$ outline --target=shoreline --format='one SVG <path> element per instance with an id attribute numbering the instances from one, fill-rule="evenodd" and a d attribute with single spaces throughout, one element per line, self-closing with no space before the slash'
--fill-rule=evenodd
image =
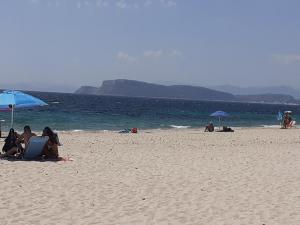
<path id="1" fill-rule="evenodd" d="M 143 132 L 143 133 L 159 131 L 183 131 L 187 130 L 202 131 L 204 132 L 205 126 L 200 126 L 202 127 L 182 127 L 178 128 L 174 127 L 158 128 L 154 128 L 144 129 L 146 128 L 140 129 L 138 127 L 138 132 Z M 250 126 L 228 126 L 235 130 L 254 129 L 278 129 L 282 130 L 280 125 L 273 124 L 273 125 Z M 88 132 L 95 133 L 100 132 L 98 133 L 105 132 L 117 133 L 120 131 L 124 129 L 116 130 L 105 130 L 107 129 L 99 130 L 85 130 L 77 129 L 75 130 L 55 130 L 55 132 L 62 133 L 84 133 Z M 299 129 L 297 125 L 295 127 L 287 129 L 282 129 L 285 130 L 295 130 Z M 215 133 L 217 129 L 218 131 L 218 126 L 215 126 Z"/>
<path id="2" fill-rule="evenodd" d="M 183 131 L 187 130 L 194 131 L 204 131 L 205 127 L 204 126 L 198 127 L 189 127 L 183 126 L 181 127 L 158 128 L 140 129 L 138 127 L 138 133 L 144 133 L 162 131 Z M 280 126 L 281 125 L 277 125 L 273 125 L 250 126 L 228 126 L 235 130 L 239 130 L 268 129 L 293 130 L 295 130 L 300 129 L 297 126 L 292 128 L 286 129 L 281 129 Z M 60 133 L 64 134 L 73 133 L 107 133 L 105 132 L 112 133 L 118 133 L 124 129 L 118 130 L 104 130 L 106 129 L 100 130 L 102 129 L 96 130 L 84 130 L 80 129 L 70 130 L 56 130 L 54 129 L 55 132 L 59 134 Z M 37 134 L 41 133 L 41 131 L 35 130 L 31 131 Z M 7 134 L 8 132 L 2 130 L 2 136 Z M 211 133 L 217 132 L 216 131 L 218 130 L 218 126 L 215 126 L 215 131 Z M 17 130 L 15 131 L 22 134 L 22 130 Z M 125 134 L 127 133 L 122 133 Z"/>

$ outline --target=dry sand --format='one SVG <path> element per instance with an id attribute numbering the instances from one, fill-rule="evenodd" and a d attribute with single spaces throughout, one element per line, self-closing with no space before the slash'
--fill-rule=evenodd
<path id="1" fill-rule="evenodd" d="M 73 157 L 74 162 L 45 162 L 0 160 L 1 195 L 0 200 L 0 224 L 48 224 L 59 224 L 150 225 L 182 224 L 187 225 L 285 225 L 300 225 L 300 130 L 296 129 L 287 130 L 255 128 L 256 129 L 240 129 L 233 133 L 205 133 L 201 130 L 161 130 L 143 131 L 137 134 L 119 134 L 112 132 L 91 132 L 59 133 L 63 145 L 60 149 L 60 155 Z"/>

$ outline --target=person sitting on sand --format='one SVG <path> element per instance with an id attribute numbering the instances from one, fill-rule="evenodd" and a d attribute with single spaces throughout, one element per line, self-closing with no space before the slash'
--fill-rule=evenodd
<path id="1" fill-rule="evenodd" d="M 8 135 L 5 140 L 5 143 L 2 149 L 2 150 L 5 154 L 11 150 L 12 149 L 16 148 L 18 145 L 18 134 L 13 130 L 15 129 L 11 128 Z"/>
<path id="2" fill-rule="evenodd" d="M 214 130 L 214 126 L 212 122 L 210 122 L 209 125 L 206 126 L 204 132 L 213 132 Z"/>
<path id="3" fill-rule="evenodd" d="M 43 137 L 47 136 L 49 138 L 41 154 L 45 159 L 58 159 L 59 157 L 58 150 L 59 140 L 56 134 L 49 127 L 45 127 L 42 134 Z M 28 145 L 30 137 L 28 136 L 36 136 L 33 132 L 32 134 L 30 129 L 30 134 L 27 126 L 26 129 L 26 133 L 24 128 L 23 139 L 24 137 L 24 142 L 25 144 L 27 140 L 27 144 L 24 150 L 20 146 L 20 144 L 16 144 L 16 146 L 12 148 L 4 154 L 0 154 L 0 158 L 3 158 L 9 156 L 14 156 L 18 153 L 24 154 Z M 18 142 L 19 141 L 15 142 L 18 143 Z"/>
<path id="4" fill-rule="evenodd" d="M 24 125 L 24 131 L 19 137 L 19 139 L 18 137 L 20 143 L 24 143 L 25 147 L 25 149 L 26 149 L 30 139 L 32 136 L 36 136 L 36 134 L 32 132 L 30 126 L 26 125 L 25 127 Z"/>
<path id="5" fill-rule="evenodd" d="M 288 127 L 292 127 L 292 124 L 293 120 L 291 116 L 292 115 L 289 115 L 287 121 L 288 119 Z"/>
<path id="6" fill-rule="evenodd" d="M 58 147 L 59 143 L 58 139 L 57 134 L 54 133 L 49 127 L 45 127 L 43 131 L 42 136 L 45 137 L 45 136 L 49 137 L 49 139 L 46 144 L 42 152 L 42 156 L 46 157 L 44 158 L 47 159 L 58 159 L 59 156 L 58 151 Z"/>
<path id="7" fill-rule="evenodd" d="M 286 128 L 284 129 L 288 128 L 289 120 L 289 115 L 286 113 L 285 112 L 283 123 L 283 128 Z"/>

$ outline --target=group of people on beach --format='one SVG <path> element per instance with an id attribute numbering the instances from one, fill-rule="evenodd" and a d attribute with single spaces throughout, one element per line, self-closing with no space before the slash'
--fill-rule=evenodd
<path id="1" fill-rule="evenodd" d="M 8 135 L 5 139 L 5 142 L 2 149 L 3 153 L 4 154 L 0 154 L 0 158 L 3 158 L 11 156 L 16 156 L 16 157 L 24 155 L 29 144 L 30 140 L 31 137 L 36 136 L 38 136 L 36 134 L 32 132 L 30 126 L 26 125 L 22 134 L 18 134 L 13 128 L 11 128 Z M 48 137 L 48 140 L 44 147 L 40 156 L 45 159 L 56 159 L 59 157 L 58 150 L 59 141 L 56 133 L 54 133 L 50 127 L 45 127 L 42 133 L 42 137 Z"/>
<path id="2" fill-rule="evenodd" d="M 212 122 L 211 122 L 206 126 L 205 127 L 204 133 L 205 132 L 214 132 L 215 130 L 215 128 Z M 222 130 L 220 129 L 216 131 L 218 132 L 233 132 L 235 131 L 231 128 L 226 126 L 224 126 L 223 125 Z"/>
<path id="3" fill-rule="evenodd" d="M 284 114 L 283 120 L 282 123 L 282 128 L 290 128 L 294 126 L 296 122 L 293 119 L 291 115 L 291 111 L 286 111 Z"/>

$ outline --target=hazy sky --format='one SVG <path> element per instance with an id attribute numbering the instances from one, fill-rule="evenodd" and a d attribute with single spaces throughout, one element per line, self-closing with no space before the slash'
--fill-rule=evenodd
<path id="1" fill-rule="evenodd" d="M 103 80 L 120 78 L 133 79 L 159 83 L 180 83 L 206 86 L 228 84 L 244 86 L 289 85 L 300 88 L 300 0 L 294 0 L 100 0 L 0 0 L 0 88 L 21 87 L 38 89 L 71 90 L 81 85 L 100 86 Z"/>

